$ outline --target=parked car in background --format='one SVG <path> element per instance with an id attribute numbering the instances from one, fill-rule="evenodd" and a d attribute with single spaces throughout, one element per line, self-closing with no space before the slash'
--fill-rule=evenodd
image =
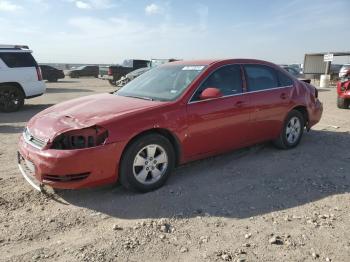
<path id="1" fill-rule="evenodd" d="M 299 74 L 303 74 L 303 71 L 302 64 L 291 64 L 289 65 L 292 69 L 293 67 Z"/>
<path id="2" fill-rule="evenodd" d="M 170 62 L 178 61 L 180 60 L 170 59 L 151 59 L 150 66 L 148 67 L 141 68 L 133 71 L 124 76 L 123 76 L 116 82 L 116 86 L 119 88 L 120 88 L 129 82 L 137 77 L 153 68 Z"/>
<path id="3" fill-rule="evenodd" d="M 92 65 L 89 65 L 85 66 L 81 66 L 74 69 L 70 70 L 66 72 L 66 75 L 72 78 L 87 77 L 96 77 L 97 79 L 99 72 L 99 67 L 97 66 Z"/>
<path id="4" fill-rule="evenodd" d="M 342 78 L 346 76 L 348 71 L 350 70 L 350 64 L 344 64 L 340 69 L 339 74 L 339 78 Z"/>
<path id="5" fill-rule="evenodd" d="M 124 76 L 123 76 L 116 82 L 116 86 L 119 88 L 120 88 L 125 85 L 132 80 L 146 72 L 150 70 L 152 68 L 150 67 L 147 67 L 143 68 L 137 69 L 129 73 Z"/>
<path id="6" fill-rule="evenodd" d="M 348 109 L 350 105 L 350 68 L 349 68 L 342 77 L 337 83 L 337 104 L 338 108 L 344 109 Z"/>
<path id="7" fill-rule="evenodd" d="M 42 95 L 45 91 L 46 87 L 43 81 L 40 68 L 32 55 L 32 51 L 27 46 L 15 45 L 0 45 L 0 111 L 5 112 L 11 112 L 16 111 L 22 107 L 25 99 L 28 99 Z"/>
<path id="8" fill-rule="evenodd" d="M 246 59 L 233 59 L 229 60 L 185 61 L 170 63 L 151 69 L 130 82 L 113 94 L 101 94 L 83 97 L 57 104 L 40 112 L 29 121 L 20 139 L 18 160 L 21 173 L 35 188 L 40 189 L 43 184 L 58 188 L 77 188 L 90 187 L 114 182 L 119 179 L 124 187 L 144 192 L 156 189 L 163 185 L 175 167 L 181 164 L 265 141 L 273 141 L 278 148 L 287 149 L 293 148 L 299 144 L 305 128 L 308 130 L 320 120 L 322 113 L 322 105 L 318 99 L 318 92 L 316 88 L 292 76 L 278 66 L 265 61 Z"/>
<path id="9" fill-rule="evenodd" d="M 149 67 L 150 65 L 150 61 L 148 60 L 143 60 L 129 59 L 123 61 L 122 65 L 112 65 L 107 67 L 102 65 L 99 69 L 99 78 L 104 80 L 108 80 L 111 85 L 116 86 L 117 84 L 116 82 L 122 77 L 131 72 L 137 69 L 142 68 Z"/>
<path id="10" fill-rule="evenodd" d="M 281 67 L 288 72 L 294 76 L 294 77 L 299 78 L 303 78 L 304 76 L 305 75 L 301 74 L 299 70 L 298 70 L 294 67 L 286 65 L 282 65 Z"/>
<path id="11" fill-rule="evenodd" d="M 49 82 L 57 82 L 59 78 L 60 79 L 61 79 L 65 77 L 63 70 L 60 70 L 51 66 L 45 65 L 40 65 L 41 70 L 43 79 L 48 81 Z"/>
<path id="12" fill-rule="evenodd" d="M 297 70 L 295 66 L 294 67 L 292 66 L 288 66 L 282 65 L 281 67 L 289 73 L 300 80 L 305 82 L 307 83 L 311 83 L 311 79 L 309 79 L 305 78 L 305 75 L 301 73 Z"/>

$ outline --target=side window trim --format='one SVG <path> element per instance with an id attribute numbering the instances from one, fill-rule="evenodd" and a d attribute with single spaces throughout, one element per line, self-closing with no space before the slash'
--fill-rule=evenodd
<path id="1" fill-rule="evenodd" d="M 244 76 L 242 64 L 238 63 L 234 63 L 232 64 L 226 64 L 219 67 L 215 69 L 211 72 L 203 79 L 195 90 L 192 94 L 190 98 L 187 103 L 188 104 L 196 103 L 201 102 L 209 101 L 214 100 L 221 99 L 229 97 L 242 95 L 246 93 L 245 74 Z M 222 68 L 227 66 L 239 66 L 240 68 L 241 76 L 242 92 L 237 94 L 226 95 L 221 97 L 217 98 L 202 100 L 194 101 L 192 100 L 198 90 L 202 85 L 213 73 Z"/>

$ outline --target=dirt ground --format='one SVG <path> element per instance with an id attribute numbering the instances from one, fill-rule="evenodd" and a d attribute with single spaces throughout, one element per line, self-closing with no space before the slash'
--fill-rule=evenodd
<path id="1" fill-rule="evenodd" d="M 17 141 L 27 121 L 39 111 L 58 102 L 76 97 L 113 90 L 105 81 L 94 79 L 66 79 L 57 83 L 48 83 L 47 95 L 27 101 L 25 107 L 19 112 L 8 114 L 0 114 L 0 261 L 300 261 L 350 261 L 350 110 L 337 110 L 335 89 L 320 90 L 320 98 L 324 105 L 324 114 L 320 123 L 304 136 L 300 145 L 296 149 L 285 151 L 276 149 L 268 143 L 240 150 L 227 154 L 195 162 L 178 168 L 163 188 L 147 194 L 137 194 L 126 191 L 119 184 L 94 189 L 69 191 L 65 190 L 43 194 L 32 189 L 20 174 L 16 162 Z"/>

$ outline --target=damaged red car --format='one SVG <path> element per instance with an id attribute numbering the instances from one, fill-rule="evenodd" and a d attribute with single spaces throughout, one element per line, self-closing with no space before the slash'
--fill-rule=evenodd
<path id="1" fill-rule="evenodd" d="M 318 99 L 318 92 L 316 88 L 295 78 L 287 72 L 274 64 L 259 60 L 234 59 L 230 60 L 200 61 L 183 61 L 166 64 L 146 72 L 113 94 L 99 94 L 80 98 L 57 104 L 35 115 L 28 123 L 19 141 L 18 162 L 21 172 L 30 184 L 39 190 L 44 184 L 56 188 L 73 189 L 96 186 L 120 181 L 123 186 L 130 189 L 145 192 L 158 188 L 164 184 L 175 167 L 181 164 L 265 141 L 272 141 L 278 148 L 289 149 L 298 145 L 302 137 L 304 129 L 308 130 L 320 120 L 322 113 L 322 105 Z"/>

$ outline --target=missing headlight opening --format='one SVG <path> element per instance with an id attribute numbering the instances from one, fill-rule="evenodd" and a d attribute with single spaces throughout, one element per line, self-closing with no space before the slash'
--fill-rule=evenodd
<path id="1" fill-rule="evenodd" d="M 68 150 L 69 149 L 80 149 L 93 147 L 98 146 L 103 144 L 108 136 L 108 131 L 104 128 L 97 126 L 86 128 L 83 129 L 69 131 L 60 135 L 56 137 L 53 143 L 51 148 L 54 149 Z"/>

